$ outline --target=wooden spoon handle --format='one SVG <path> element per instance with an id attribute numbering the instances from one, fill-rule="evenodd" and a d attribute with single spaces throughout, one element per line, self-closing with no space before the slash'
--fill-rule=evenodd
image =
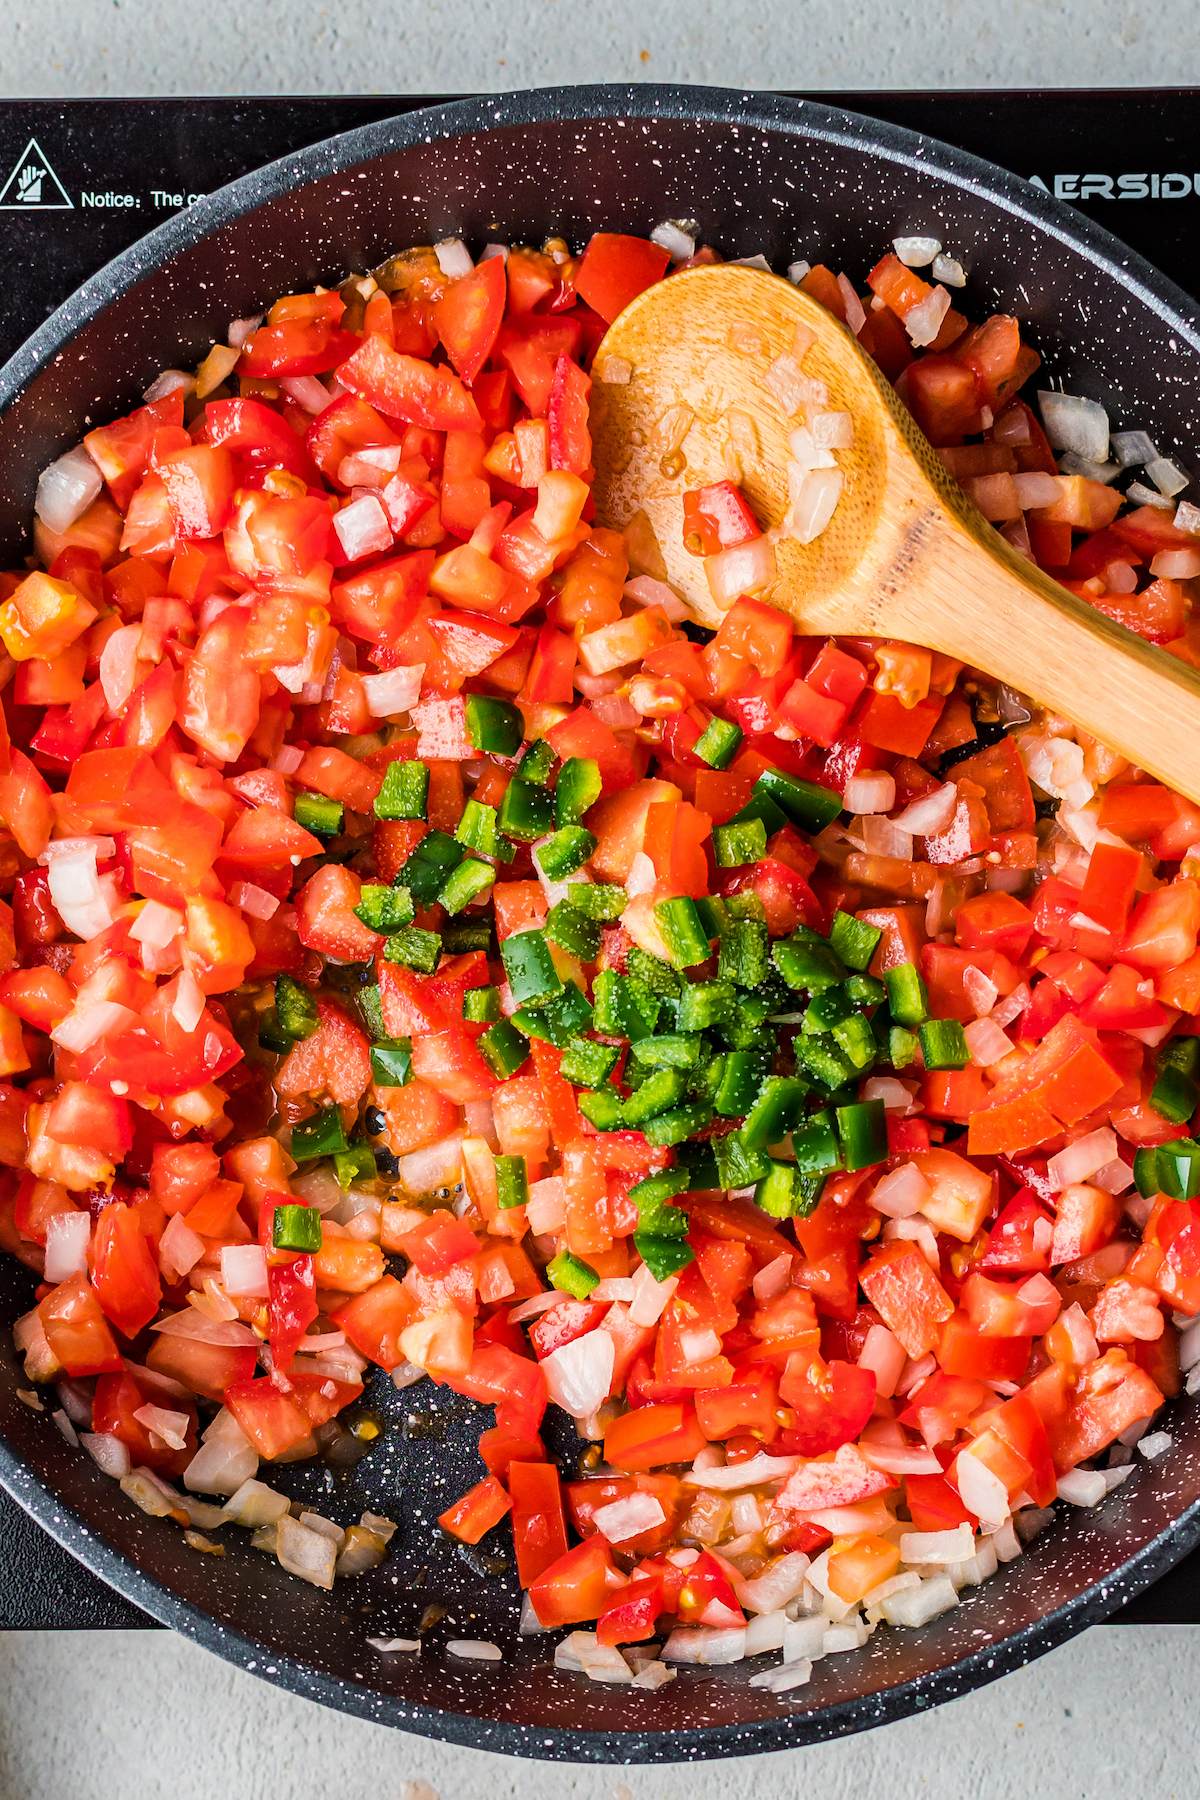
<path id="1" fill-rule="evenodd" d="M 900 579 L 881 607 L 895 633 L 933 646 L 983 669 L 1080 726 L 1192 800 L 1200 802 L 1200 672 L 1135 635 L 1033 567 L 997 538 L 998 551 L 981 545 L 970 532 L 935 530 L 936 554 L 923 558 L 919 580 Z"/>

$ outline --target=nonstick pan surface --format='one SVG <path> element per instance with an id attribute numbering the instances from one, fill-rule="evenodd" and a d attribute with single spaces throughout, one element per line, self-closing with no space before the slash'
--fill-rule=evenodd
<path id="1" fill-rule="evenodd" d="M 38 471 L 86 427 L 129 410 L 161 368 L 197 362 L 234 318 L 255 313 L 276 295 L 369 269 L 397 248 L 446 236 L 538 242 L 552 231 L 579 245 L 598 227 L 646 234 L 664 218 L 693 218 L 727 257 L 763 253 L 777 269 L 800 256 L 862 275 L 897 233 L 934 234 L 969 269 L 965 311 L 1018 313 L 1058 384 L 1104 401 L 1119 427 L 1140 427 L 1194 475 L 1200 436 L 1200 316 L 1187 296 L 1105 232 L 1017 178 L 930 138 L 815 103 L 714 89 L 637 86 L 556 89 L 459 103 L 380 122 L 300 151 L 214 194 L 125 252 L 75 293 L 0 373 L 0 567 L 24 556 Z M 817 1663 L 810 1686 L 779 1700 L 746 1684 L 758 1663 L 684 1672 L 657 1694 L 602 1687 L 550 1668 L 554 1636 L 517 1637 L 519 1591 L 511 1568 L 493 1572 L 504 1543 L 455 1550 L 433 1520 L 477 1475 L 482 1409 L 426 1382 L 400 1395 L 379 1375 L 365 1397 L 388 1418 L 388 1432 L 352 1475 L 293 1464 L 278 1483 L 346 1524 L 367 1507 L 400 1522 L 387 1563 L 327 1595 L 291 1578 L 231 1529 L 223 1560 L 190 1551 L 175 1525 L 145 1517 L 40 1415 L 15 1398 L 24 1383 L 7 1328 L 32 1302 L 33 1277 L 9 1257 L 0 1262 L 0 1483 L 65 1547 L 147 1613 L 263 1678 L 334 1707 L 427 1736 L 531 1758 L 626 1763 L 727 1757 L 815 1742 L 918 1711 L 986 1683 L 1060 1643 L 1164 1574 L 1200 1539 L 1200 1407 L 1174 1407 L 1172 1451 L 1134 1474 L 1096 1514 L 1068 1507 L 1022 1558 L 921 1631 L 879 1630 L 866 1649 Z M 446 1608 L 417 1657 L 379 1657 L 367 1637 L 410 1637 L 431 1603 Z M 462 1637 L 499 1643 L 503 1663 L 455 1663 L 443 1646 Z M 569 1468 L 579 1447 L 566 1420 L 551 1444 Z"/>

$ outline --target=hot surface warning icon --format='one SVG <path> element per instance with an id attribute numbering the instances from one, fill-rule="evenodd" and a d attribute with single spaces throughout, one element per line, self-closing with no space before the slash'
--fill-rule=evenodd
<path id="1" fill-rule="evenodd" d="M 18 159 L 0 195 L 0 210 L 16 210 L 25 211 L 73 209 L 73 204 L 54 172 L 35 138 L 31 138 Z"/>

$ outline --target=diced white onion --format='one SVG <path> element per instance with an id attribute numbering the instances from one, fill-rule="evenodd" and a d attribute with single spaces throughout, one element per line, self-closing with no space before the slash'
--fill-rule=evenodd
<path id="1" fill-rule="evenodd" d="M 313 415 L 321 414 L 331 403 L 333 396 L 314 375 L 280 377 L 280 387 L 284 394 L 303 410 Z"/>
<path id="2" fill-rule="evenodd" d="M 929 1183 L 914 1163 L 906 1163 L 889 1172 L 877 1184 L 871 1196 L 871 1206 L 888 1218 L 899 1219 L 914 1216 L 928 1200 L 932 1191 Z"/>
<path id="3" fill-rule="evenodd" d="M 463 1135 L 461 1131 L 399 1158 L 398 1182 L 409 1195 L 420 1197 L 443 1186 L 452 1185 L 458 1181 L 462 1162 L 461 1148 Z"/>
<path id="4" fill-rule="evenodd" d="M 746 1653 L 746 1629 L 742 1628 L 702 1627 L 677 1627 L 671 1632 L 663 1651 L 663 1660 L 667 1662 L 710 1666 L 728 1664 L 744 1660 Z"/>
<path id="5" fill-rule="evenodd" d="M 46 1226 L 44 1277 L 47 1282 L 60 1283 L 76 1273 L 85 1272 L 87 1265 L 87 1251 L 91 1228 L 91 1219 L 88 1211 L 70 1211 L 51 1215 Z"/>
<path id="6" fill-rule="evenodd" d="M 195 1031 L 203 1014 L 206 1002 L 204 995 L 191 971 L 185 968 L 177 978 L 176 993 L 172 1008 L 172 1016 L 183 1031 L 190 1033 Z"/>
<path id="7" fill-rule="evenodd" d="M 382 505 L 373 494 L 364 494 L 361 498 L 353 500 L 334 515 L 333 526 L 346 562 L 354 562 L 370 554 L 390 549 L 393 542 L 392 528 Z"/>
<path id="8" fill-rule="evenodd" d="M 1167 458 L 1158 457 L 1145 465 L 1145 471 L 1161 494 L 1172 497 L 1188 485 L 1188 477 L 1177 465 Z"/>
<path id="9" fill-rule="evenodd" d="M 652 606 L 660 606 L 671 621 L 676 624 L 692 616 L 685 604 L 668 584 L 650 576 L 640 575 L 627 581 L 623 589 L 623 596 L 637 611 Z"/>
<path id="10" fill-rule="evenodd" d="M 254 918 L 264 922 L 275 916 L 281 904 L 278 898 L 259 886 L 242 880 L 231 885 L 228 894 L 229 903 Z"/>
<path id="11" fill-rule="evenodd" d="M 904 1117 L 919 1109 L 909 1088 L 894 1076 L 874 1076 L 868 1078 L 863 1087 L 861 1097 L 864 1101 L 883 1100 L 885 1112 L 892 1112 Z"/>
<path id="12" fill-rule="evenodd" d="M 981 1017 L 964 1027 L 964 1035 L 972 1061 L 983 1068 L 992 1066 L 1011 1053 L 1013 1046 L 1010 1039 L 991 1017 Z"/>
<path id="13" fill-rule="evenodd" d="M 1174 525 L 1181 531 L 1190 535 L 1200 534 L 1200 508 L 1190 502 L 1182 501 L 1177 506 L 1174 516 Z"/>
<path id="14" fill-rule="evenodd" d="M 974 1553 L 974 1533 L 970 1523 L 964 1522 L 956 1528 L 930 1532 L 910 1531 L 902 1533 L 899 1546 L 902 1562 L 908 1565 L 941 1564 L 963 1561 Z"/>
<path id="15" fill-rule="evenodd" d="M 696 242 L 695 237 L 681 227 L 679 223 L 672 221 L 665 221 L 651 231 L 651 241 L 667 251 L 674 263 L 688 260 L 695 254 Z"/>
<path id="16" fill-rule="evenodd" d="M 1099 1504 L 1106 1496 L 1108 1489 L 1103 1473 L 1081 1469 L 1073 1469 L 1057 1476 L 1057 1489 L 1060 1498 L 1075 1506 L 1090 1508 Z"/>
<path id="17" fill-rule="evenodd" d="M 647 1265 L 643 1263 L 634 1273 L 635 1294 L 630 1306 L 629 1318 L 634 1325 L 644 1328 L 656 1323 L 678 1286 L 678 1277 L 672 1276 L 660 1282 L 653 1277 Z"/>
<path id="18" fill-rule="evenodd" d="M 802 544 L 813 542 L 827 527 L 840 499 L 844 482 L 843 472 L 837 468 L 817 468 L 807 472 L 796 486 L 787 514 L 780 527 L 780 533 Z"/>
<path id="19" fill-rule="evenodd" d="M 1097 1342 L 1090 1323 L 1079 1304 L 1075 1302 L 1061 1314 L 1058 1322 L 1066 1331 L 1071 1342 L 1073 1361 L 1080 1366 L 1095 1360 L 1099 1354 Z"/>
<path id="20" fill-rule="evenodd" d="M 810 1559 L 802 1552 L 789 1552 L 780 1557 L 751 1580 L 739 1580 L 734 1584 L 737 1598 L 745 1610 L 761 1615 L 774 1615 L 802 1593 L 810 1565 Z"/>
<path id="21" fill-rule="evenodd" d="M 791 1253 L 785 1251 L 756 1273 L 752 1282 L 752 1290 L 757 1301 L 762 1304 L 785 1290 L 789 1284 L 793 1258 Z"/>
<path id="22" fill-rule="evenodd" d="M 919 1445 L 890 1445 L 864 1441 L 862 1445 L 863 1453 L 870 1466 L 894 1475 L 912 1475 L 939 1474 L 942 1466 L 934 1453 Z"/>
<path id="23" fill-rule="evenodd" d="M 35 501 L 35 512 L 52 533 L 62 533 L 68 530 L 97 498 L 103 485 L 101 473 L 84 446 L 79 445 L 46 467 L 39 477 Z"/>
<path id="24" fill-rule="evenodd" d="M 104 1001 L 76 1008 L 61 1021 L 50 1033 L 52 1040 L 63 1048 L 79 1055 L 101 1039 L 117 1035 L 138 1022 L 138 1013 L 116 1002 Z"/>
<path id="25" fill-rule="evenodd" d="M 1110 427 L 1107 411 L 1098 403 L 1085 397 L 1039 390 L 1038 401 L 1046 436 L 1055 450 L 1072 452 L 1093 462 L 1100 463 L 1107 459 Z"/>
<path id="26" fill-rule="evenodd" d="M 1021 507 L 1026 510 L 1053 506 L 1063 497 L 1064 485 L 1060 477 L 1050 475 L 1042 471 L 1017 472 L 1011 476 Z"/>
<path id="27" fill-rule="evenodd" d="M 636 1291 L 632 1277 L 619 1278 L 603 1278 L 590 1292 L 588 1298 L 595 1303 L 606 1303 L 619 1302 L 627 1304 L 634 1298 Z"/>
<path id="28" fill-rule="evenodd" d="M 497 1645 L 488 1641 L 468 1640 L 450 1640 L 446 1646 L 446 1653 L 460 1660 L 499 1662 L 503 1660 L 503 1653 Z"/>
<path id="29" fill-rule="evenodd" d="M 1149 488 L 1143 482 L 1132 482 L 1126 492 L 1126 497 L 1140 506 L 1149 506 L 1165 512 L 1177 512 L 1177 508 L 1173 507 L 1171 499 L 1153 488 Z"/>
<path id="30" fill-rule="evenodd" d="M 838 273 L 837 282 L 845 310 L 847 327 L 856 337 L 860 334 L 866 321 L 866 314 L 861 301 L 849 279 L 844 274 Z"/>
<path id="31" fill-rule="evenodd" d="M 1071 1143 L 1047 1162 L 1047 1174 L 1057 1190 L 1061 1190 L 1073 1184 L 1087 1181 L 1092 1174 L 1117 1157 L 1117 1138 L 1112 1129 L 1106 1126 L 1093 1131 Z"/>
<path id="32" fill-rule="evenodd" d="M 1137 1451 L 1148 1460 L 1153 1460 L 1173 1447 L 1174 1440 L 1170 1433 L 1158 1431 L 1141 1438 L 1136 1445 Z"/>
<path id="33" fill-rule="evenodd" d="M 958 1596 L 949 1577 L 943 1574 L 922 1582 L 919 1588 L 910 1588 L 894 1594 L 882 1603 L 882 1611 L 889 1624 L 894 1626 L 917 1627 L 928 1623 L 934 1618 L 959 1604 Z"/>
<path id="34" fill-rule="evenodd" d="M 1027 983 L 1022 982 L 1013 992 L 999 1001 L 990 1014 L 992 1021 L 1003 1028 L 1013 1023 L 1028 1007 L 1032 999 L 1031 991 Z"/>
<path id="35" fill-rule="evenodd" d="M 530 1229 L 535 1235 L 556 1232 L 564 1226 L 566 1199 L 565 1184 L 560 1176 L 554 1176 L 531 1184 L 526 1209 L 526 1216 Z"/>
<path id="36" fill-rule="evenodd" d="M 1007 1518 L 1009 1511 L 1007 1491 L 1002 1481 L 976 1456 L 964 1451 L 956 1458 L 955 1471 L 959 1493 L 965 1507 L 981 1521 L 998 1526 Z"/>
<path id="37" fill-rule="evenodd" d="M 829 450 L 854 447 L 855 439 L 854 426 L 851 414 L 844 411 L 826 411 L 810 415 L 809 427 L 815 446 Z"/>
<path id="38" fill-rule="evenodd" d="M 596 1412 L 607 1397 L 615 1361 L 615 1339 L 607 1332 L 596 1328 L 554 1351 L 540 1362 L 540 1366 L 545 1376 L 550 1400 L 577 1419 L 586 1418 Z"/>
<path id="39" fill-rule="evenodd" d="M 898 259 L 907 267 L 917 269 L 928 266 L 939 256 L 942 247 L 939 240 L 930 236 L 913 235 L 900 237 L 893 240 L 893 248 Z"/>
<path id="40" fill-rule="evenodd" d="M 904 316 L 904 324 L 911 342 L 918 347 L 927 347 L 936 340 L 950 307 L 950 295 L 944 287 L 937 285 L 915 306 L 910 308 Z"/>
<path id="41" fill-rule="evenodd" d="M 660 1501 L 653 1495 L 639 1491 L 596 1509 L 593 1515 L 593 1522 L 598 1530 L 610 1543 L 619 1544 L 663 1524 L 666 1516 Z"/>
<path id="42" fill-rule="evenodd" d="M 743 1462 L 730 1466 L 707 1467 L 699 1470 L 695 1465 L 683 1478 L 686 1484 L 707 1491 L 727 1492 L 758 1487 L 767 1482 L 787 1477 L 799 1466 L 801 1460 L 798 1456 L 788 1457 L 777 1457 L 761 1452 Z"/>
<path id="43" fill-rule="evenodd" d="M 1088 1179 L 1091 1184 L 1115 1195 L 1124 1194 L 1133 1182 L 1132 1169 L 1117 1156 L 1111 1161 L 1094 1170 Z"/>
<path id="44" fill-rule="evenodd" d="M 374 717 L 379 718 L 410 711 L 419 701 L 421 685 L 426 665 L 422 664 L 401 667 L 360 677 L 369 713 Z"/>
<path id="45" fill-rule="evenodd" d="M 1157 459 L 1159 453 L 1152 439 L 1144 431 L 1132 430 L 1112 434 L 1110 446 L 1112 454 L 1122 467 L 1143 466 Z"/>
<path id="46" fill-rule="evenodd" d="M 190 1421 L 187 1414 L 173 1411 L 148 1403 L 134 1411 L 133 1416 L 152 1433 L 163 1439 L 170 1448 L 177 1451 L 184 1449 Z"/>
<path id="47" fill-rule="evenodd" d="M 185 396 L 194 391 L 196 386 L 195 377 L 181 370 L 169 369 L 160 373 L 143 393 L 143 400 L 150 403 L 178 392 Z M 256 329 L 261 320 L 252 322 Z M 230 338 L 231 347 L 241 347 L 234 344 Z"/>
<path id="48" fill-rule="evenodd" d="M 867 815 L 886 814 L 895 804 L 896 785 L 894 776 L 884 769 L 850 777 L 846 783 L 844 799 L 846 809 L 855 814 Z"/>
<path id="49" fill-rule="evenodd" d="M 774 582 L 777 574 L 774 548 L 769 538 L 763 535 L 742 544 L 730 547 L 705 560 L 705 571 L 714 603 L 723 610 L 728 610 L 739 596 L 754 594 Z"/>
<path id="50" fill-rule="evenodd" d="M 686 1364 L 690 1366 L 707 1361 L 719 1355 L 721 1350 L 721 1340 L 710 1327 L 701 1326 L 688 1329 L 681 1329 L 679 1335 L 680 1350 Z"/>
<path id="51" fill-rule="evenodd" d="M 893 823 L 914 835 L 927 836 L 935 835 L 945 829 L 953 819 L 957 806 L 957 785 L 951 780 L 932 793 L 914 800 L 898 814 Z"/>
<path id="52" fill-rule="evenodd" d="M 177 1214 L 170 1218 L 159 1242 L 159 1263 L 163 1272 L 173 1284 L 186 1275 L 205 1254 L 205 1246 L 202 1238 L 187 1225 L 185 1215 Z"/>
<path id="53" fill-rule="evenodd" d="M 796 260 L 789 264 L 787 270 L 787 279 L 795 285 L 799 285 L 811 271 L 811 264 L 803 260 Z"/>
<path id="54" fill-rule="evenodd" d="M 894 1394 L 907 1360 L 906 1353 L 892 1332 L 884 1325 L 871 1325 L 858 1358 L 858 1366 L 872 1370 L 876 1377 L 876 1390 L 881 1397 L 889 1398 Z"/>
<path id="55" fill-rule="evenodd" d="M 452 280 L 457 280 L 471 273 L 474 265 L 464 242 L 458 238 L 446 238 L 435 245 L 435 253 L 442 273 Z"/>
<path id="56" fill-rule="evenodd" d="M 1184 548 L 1159 552 L 1151 561 L 1150 573 L 1156 578 L 1165 578 L 1175 580 L 1188 580 L 1200 575 L 1200 549 Z"/>
<path id="57" fill-rule="evenodd" d="M 265 1298 L 268 1292 L 266 1253 L 262 1245 L 223 1245 L 221 1252 L 221 1284 L 229 1296 Z"/>
<path id="58" fill-rule="evenodd" d="M 85 851 L 55 857 L 48 865 L 47 873 L 51 899 L 68 929 L 87 941 L 98 935 L 112 923 L 111 912 L 100 885 L 96 867 L 96 852 L 93 846 Z M 68 1048 L 86 1048 L 87 1044 L 80 1046 L 65 1045 Z"/>
<path id="59" fill-rule="evenodd" d="M 130 929 L 129 936 L 136 941 L 157 949 L 165 949 L 184 928 L 186 919 L 182 913 L 155 900 L 146 901 Z"/>
<path id="60" fill-rule="evenodd" d="M 259 1461 L 257 1453 L 244 1435 L 231 1414 L 223 1407 L 202 1434 L 202 1444 L 183 1474 L 183 1485 L 191 1492 L 218 1494 L 226 1498 L 237 1493 L 244 1483 L 255 1476 Z"/>
<path id="61" fill-rule="evenodd" d="M 79 1433 L 79 1442 L 103 1473 L 120 1480 L 131 1472 L 131 1458 L 128 1448 L 122 1440 L 111 1434 Z"/>
<path id="62" fill-rule="evenodd" d="M 176 1336 L 220 1346 L 242 1348 L 259 1348 L 260 1341 L 250 1327 L 236 1318 L 217 1319 L 195 1307 L 189 1306 L 181 1312 L 155 1322 L 150 1329 L 168 1336 Z"/>
<path id="63" fill-rule="evenodd" d="M 939 254 L 933 259 L 932 272 L 934 281 L 941 283 L 948 287 L 961 288 L 966 285 L 966 273 L 960 261 L 945 254 Z"/>

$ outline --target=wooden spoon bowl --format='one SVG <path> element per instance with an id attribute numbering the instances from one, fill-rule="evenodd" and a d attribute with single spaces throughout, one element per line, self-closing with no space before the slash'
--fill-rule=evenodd
<path id="1" fill-rule="evenodd" d="M 729 476 L 743 487 L 765 531 L 780 526 L 788 509 L 788 433 L 805 415 L 787 413 L 767 381 L 772 365 L 783 355 L 797 356 L 802 374 L 827 384 L 827 410 L 849 412 L 854 424 L 854 446 L 833 453 L 845 479 L 840 501 L 822 535 L 806 545 L 784 535 L 775 544 L 777 579 L 761 596 L 792 615 L 803 632 L 900 639 L 933 648 L 983 670 L 1057 712 L 1190 798 L 1200 802 L 1200 673 L 1151 645 L 1054 581 L 1004 540 L 961 492 L 889 383 L 847 328 L 787 280 L 742 265 L 714 265 L 685 271 L 647 289 L 616 319 L 595 353 L 592 407 L 597 519 L 621 529 L 643 508 L 656 534 L 670 581 L 705 625 L 720 624 L 702 561 L 683 548 L 683 491 Z"/>

